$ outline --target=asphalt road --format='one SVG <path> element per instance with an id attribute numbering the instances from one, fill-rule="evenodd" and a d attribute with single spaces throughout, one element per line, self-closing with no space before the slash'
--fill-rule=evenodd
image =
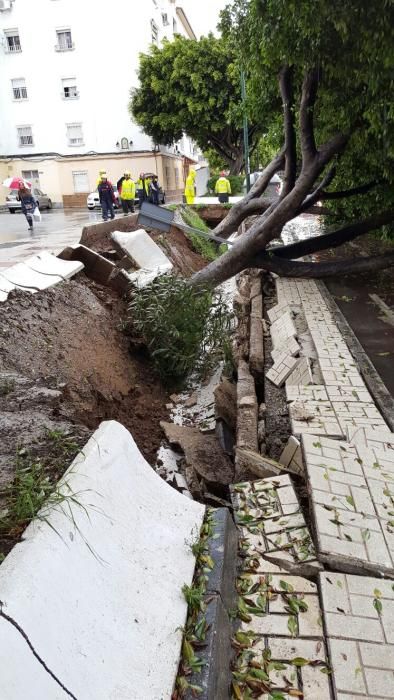
<path id="1" fill-rule="evenodd" d="M 93 211 L 83 210 L 65 211 L 61 209 L 48 211 L 42 211 L 42 222 L 36 223 L 33 232 L 28 231 L 26 219 L 20 212 L 14 214 L 0 213 L 0 267 L 7 267 L 21 261 L 28 256 L 33 255 L 44 249 L 57 253 L 67 246 L 78 242 L 84 225 L 97 221 L 101 221 L 101 213 L 98 209 Z M 118 212 L 115 216 L 123 216 Z"/>

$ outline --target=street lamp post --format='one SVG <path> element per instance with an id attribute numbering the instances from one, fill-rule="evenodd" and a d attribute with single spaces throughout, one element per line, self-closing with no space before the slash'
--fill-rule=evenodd
<path id="1" fill-rule="evenodd" d="M 245 72 L 241 69 L 241 90 L 243 109 L 243 123 L 244 145 L 244 159 L 245 163 L 246 183 L 246 189 L 248 193 L 250 189 L 250 170 L 249 147 L 248 124 L 248 120 L 246 106 L 246 89 Z"/>

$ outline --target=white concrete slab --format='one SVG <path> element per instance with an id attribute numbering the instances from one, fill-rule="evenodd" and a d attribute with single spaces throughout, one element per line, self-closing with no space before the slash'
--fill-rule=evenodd
<path id="1" fill-rule="evenodd" d="M 116 231 L 111 234 L 111 238 L 121 247 L 125 254 L 129 255 L 138 267 L 148 270 L 155 270 L 160 269 L 162 272 L 171 270 L 173 266 L 171 262 L 163 252 L 159 246 L 153 241 L 144 229 L 139 229 L 135 231 L 125 233 Z"/>
<path id="2" fill-rule="evenodd" d="M 84 269 L 84 265 L 79 261 L 71 261 L 63 260 L 48 252 L 48 251 L 44 251 L 35 256 L 27 258 L 24 262 L 30 269 L 45 275 L 56 275 L 60 277 L 64 280 L 69 279 Z"/>
<path id="3" fill-rule="evenodd" d="M 10 282 L 17 287 L 30 291 L 35 290 L 39 291 L 50 287 L 62 281 L 61 277 L 57 275 L 42 274 L 33 270 L 25 263 L 19 263 L 11 267 L 4 269 L 1 274 Z"/>
<path id="4" fill-rule="evenodd" d="M 59 507 L 47 511 L 48 524 L 37 520 L 28 527 L 20 544 L 16 545 L 0 567 L 0 599 L 3 603 L 3 612 L 14 619 L 27 636 L 39 656 L 67 689 L 79 700 L 160 700 L 170 700 L 177 669 L 187 607 L 181 589 L 192 580 L 195 562 L 190 545 L 200 530 L 205 507 L 186 498 L 168 486 L 145 461 L 128 431 L 118 423 L 111 421 L 102 424 L 73 463 L 62 481 L 62 494 L 73 493 L 86 510 L 74 504 L 71 515 Z M 2 664 L 1 697 L 5 700 L 64 700 L 67 695 L 33 655 L 21 633 L 4 618 L 0 618 L 0 657 L 8 661 Z"/>
<path id="5" fill-rule="evenodd" d="M 131 273 L 125 273 L 131 284 L 132 284 L 139 289 L 141 289 L 150 284 L 159 276 L 167 273 L 170 270 L 166 267 L 160 268 L 161 267 L 153 269 L 141 269 Z"/>

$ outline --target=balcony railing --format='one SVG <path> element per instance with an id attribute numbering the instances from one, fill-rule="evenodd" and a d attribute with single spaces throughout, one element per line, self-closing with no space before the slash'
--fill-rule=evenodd
<path id="1" fill-rule="evenodd" d="M 75 49 L 75 45 L 74 42 L 72 42 L 68 44 L 56 44 L 55 47 L 55 51 L 60 52 L 62 52 L 71 51 Z"/>
<path id="2" fill-rule="evenodd" d="M 8 53 L 18 53 L 22 52 L 22 50 L 21 45 L 12 45 L 6 44 L 5 47 L 5 52 Z"/>

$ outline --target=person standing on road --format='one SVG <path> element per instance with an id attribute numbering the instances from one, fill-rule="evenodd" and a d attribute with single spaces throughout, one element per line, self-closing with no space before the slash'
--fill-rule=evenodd
<path id="1" fill-rule="evenodd" d="M 101 181 L 97 188 L 98 190 L 100 202 L 102 209 L 102 216 L 104 221 L 107 221 L 110 216 L 111 221 L 115 218 L 113 204 L 114 206 L 115 196 L 112 184 L 107 178 L 105 171 L 101 177 Z"/>
<path id="2" fill-rule="evenodd" d="M 134 205 L 136 189 L 135 182 L 131 179 L 131 175 L 130 171 L 125 171 L 124 176 L 118 183 L 118 190 L 121 200 L 123 212 L 124 216 L 126 216 L 130 212 L 134 213 L 135 210 Z"/>
<path id="3" fill-rule="evenodd" d="M 149 198 L 152 204 L 159 205 L 159 185 L 157 176 L 153 176 L 153 177 L 149 185 Z"/>
<path id="4" fill-rule="evenodd" d="M 25 216 L 28 223 L 28 230 L 33 231 L 33 214 L 38 204 L 34 197 L 32 195 L 30 190 L 25 188 L 20 188 L 18 194 L 18 198 L 21 203 L 21 207 L 22 211 Z"/>
<path id="5" fill-rule="evenodd" d="M 196 171 L 193 169 L 191 169 L 186 179 L 184 194 L 186 199 L 186 204 L 194 204 L 195 198 L 195 194 L 196 190 L 195 185 Z"/>
<path id="6" fill-rule="evenodd" d="M 136 188 L 137 194 L 139 201 L 139 207 L 141 207 L 143 202 L 145 199 L 145 180 L 144 173 L 140 173 L 139 178 L 136 183 Z"/>
<path id="7" fill-rule="evenodd" d="M 216 183 L 215 188 L 215 193 L 218 194 L 218 198 L 220 203 L 228 203 L 229 199 L 229 195 L 231 194 L 231 186 L 229 180 L 225 177 L 225 173 L 226 172 L 222 171 Z"/>

